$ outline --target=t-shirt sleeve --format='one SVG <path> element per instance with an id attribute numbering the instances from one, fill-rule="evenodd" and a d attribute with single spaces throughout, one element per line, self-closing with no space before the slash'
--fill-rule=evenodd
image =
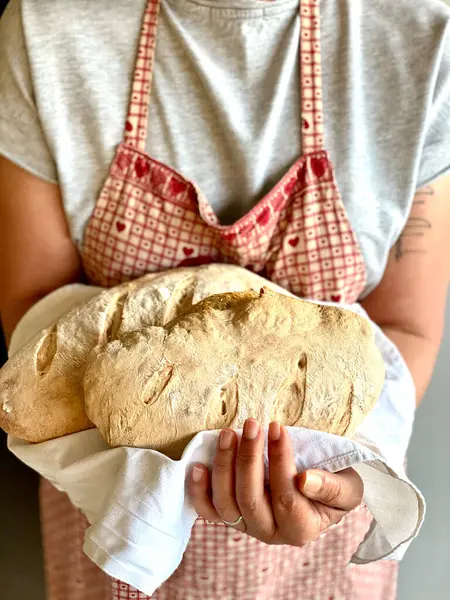
<path id="1" fill-rule="evenodd" d="M 429 183 L 450 171 L 450 18 L 443 36 L 440 57 L 435 73 L 432 99 L 427 117 L 423 149 L 420 163 L 418 180 L 419 188 Z"/>
<path id="2" fill-rule="evenodd" d="M 37 103 L 33 88 L 32 74 L 26 48 L 26 44 L 22 21 L 20 0 L 11 0 L 0 21 L 0 153 L 13 162 L 43 179 L 57 183 L 57 170 L 46 140 L 45 133 L 39 119 Z"/>

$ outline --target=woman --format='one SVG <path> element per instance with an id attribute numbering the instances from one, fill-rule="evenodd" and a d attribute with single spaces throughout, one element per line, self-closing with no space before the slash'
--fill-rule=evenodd
<path id="1" fill-rule="evenodd" d="M 150 271 L 206 262 L 234 262 L 261 273 L 301 296 L 338 302 L 360 302 L 400 349 L 412 373 L 420 402 L 431 375 L 440 342 L 448 278 L 450 167 L 450 11 L 437 0 L 427 0 L 418 7 L 407 0 L 300 0 L 164 0 L 128 0 L 73 3 L 50 0 L 12 0 L 1 22 L 0 193 L 0 312 L 8 339 L 20 318 L 36 301 L 60 286 L 86 278 L 105 287 Z M 245 426 L 245 439 L 238 452 L 233 432 L 222 432 L 212 475 L 199 465 L 192 473 L 190 492 L 201 518 L 196 524 L 182 564 L 153 598 L 394 599 L 397 565 L 390 561 L 358 566 L 348 564 L 370 525 L 370 515 L 360 506 L 363 484 L 353 469 L 335 475 L 311 472 L 296 479 L 285 429 L 271 424 L 269 449 L 272 468 L 269 497 L 264 492 L 259 465 L 262 437 L 257 423 L 251 420 Z M 81 548 L 86 522 L 63 495 L 43 481 L 41 501 L 50 600 L 130 598 L 144 597 L 127 585 L 110 580 L 83 556 Z"/>

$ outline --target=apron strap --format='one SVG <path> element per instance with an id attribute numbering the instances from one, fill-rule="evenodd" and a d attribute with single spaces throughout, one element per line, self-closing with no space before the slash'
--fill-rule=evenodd
<path id="1" fill-rule="evenodd" d="M 324 146 L 324 132 L 322 84 L 321 49 L 320 8 L 320 0 L 300 0 L 299 10 L 301 23 L 300 46 L 301 115 L 302 119 L 302 154 L 323 150 Z"/>
<path id="2" fill-rule="evenodd" d="M 320 11 L 319 0 L 300 0 L 299 9 L 301 22 L 300 57 L 301 103 L 302 131 L 302 154 L 322 150 L 324 146 L 324 134 L 322 88 Z M 128 113 L 124 134 L 124 140 L 127 145 L 145 153 L 148 128 L 148 116 L 156 42 L 156 34 L 161 0 L 148 0 L 141 32 L 138 51 L 134 73 Z"/>
<path id="3" fill-rule="evenodd" d="M 148 114 L 151 91 L 154 61 L 156 42 L 156 34 L 161 0 L 148 0 L 143 21 L 133 79 L 127 119 L 125 126 L 124 137 L 125 144 L 141 152 L 145 152 L 148 129 Z"/>

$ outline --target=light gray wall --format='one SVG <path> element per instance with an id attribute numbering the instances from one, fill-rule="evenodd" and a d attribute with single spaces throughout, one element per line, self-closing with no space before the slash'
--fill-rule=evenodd
<path id="1" fill-rule="evenodd" d="M 425 524 L 418 538 L 413 543 L 401 565 L 398 600 L 450 600 L 450 471 L 449 467 L 450 451 L 450 297 L 447 304 L 446 331 L 433 379 L 417 415 L 415 427 L 408 458 L 408 475 L 424 494 L 427 502 L 427 512 Z"/>

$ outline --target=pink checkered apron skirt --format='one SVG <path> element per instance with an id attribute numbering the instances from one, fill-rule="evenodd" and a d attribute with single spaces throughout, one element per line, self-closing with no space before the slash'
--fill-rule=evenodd
<path id="1" fill-rule="evenodd" d="M 160 0 L 149 0 L 144 18 L 123 142 L 119 146 L 85 233 L 83 256 L 85 271 L 92 282 L 104 286 L 111 286 L 147 273 L 178 267 L 217 262 L 234 263 L 261 274 L 302 297 L 351 303 L 357 300 L 365 285 L 366 272 L 363 257 L 341 201 L 329 155 L 323 148 L 324 134 L 322 95 L 319 0 L 300 0 L 301 35 L 300 50 L 302 133 L 303 154 L 279 182 L 248 214 L 232 225 L 223 226 L 196 185 L 171 168 L 149 157 L 145 152 L 153 65 Z M 231 528 L 198 519 L 180 567 L 151 597 L 157 600 L 389 600 L 395 598 L 397 568 L 395 563 L 386 561 L 364 566 L 349 565 L 350 560 L 369 528 L 372 517 L 362 505 L 347 516 L 317 541 L 304 548 L 266 545 Z M 104 575 L 81 551 L 87 522 L 80 512 L 73 507 L 65 494 L 58 492 L 49 482 L 43 481 L 41 488 L 42 521 L 49 600 L 125 600 L 149 598 L 128 585 Z"/>

